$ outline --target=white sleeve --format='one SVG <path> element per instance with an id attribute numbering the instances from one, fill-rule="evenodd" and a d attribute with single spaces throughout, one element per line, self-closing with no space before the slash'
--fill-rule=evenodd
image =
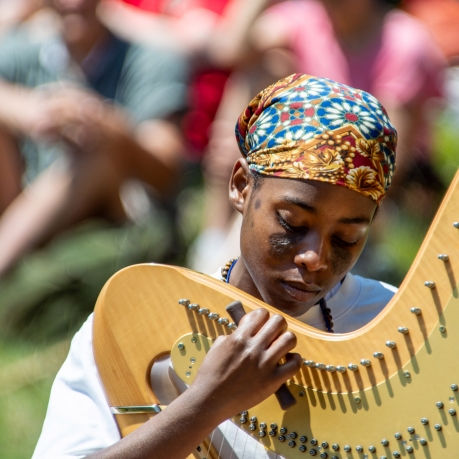
<path id="1" fill-rule="evenodd" d="M 41 434 L 32 459 L 72 459 L 81 458 L 107 447 L 118 441 L 120 437 L 118 429 L 114 419 L 110 412 L 103 390 L 100 383 L 92 349 L 92 337 L 93 315 L 91 315 L 73 339 L 68 357 L 57 375 L 52 387 L 46 416 Z"/>

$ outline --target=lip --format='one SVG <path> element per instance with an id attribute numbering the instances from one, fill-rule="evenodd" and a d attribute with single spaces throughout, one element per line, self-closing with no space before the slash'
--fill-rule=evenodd
<path id="1" fill-rule="evenodd" d="M 292 281 L 282 281 L 280 282 L 284 289 L 291 297 L 297 301 L 302 302 L 307 302 L 316 297 L 318 293 L 322 292 L 322 288 L 314 284 L 306 284 L 302 282 Z"/>

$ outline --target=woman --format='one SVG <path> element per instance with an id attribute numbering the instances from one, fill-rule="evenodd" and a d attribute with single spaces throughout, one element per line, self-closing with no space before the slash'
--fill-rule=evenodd
<path id="1" fill-rule="evenodd" d="M 378 282 L 353 276 L 349 272 L 363 249 L 372 221 L 391 183 L 394 170 L 396 133 L 380 103 L 369 94 L 329 80 L 296 74 L 274 84 L 255 97 L 240 117 L 237 127 L 238 144 L 243 156 L 235 164 L 230 183 L 229 199 L 234 209 L 242 214 L 241 253 L 238 259 L 229 261 L 221 273 L 221 279 L 307 324 L 332 332 L 345 332 L 355 330 L 372 320 L 386 305 L 394 293 L 394 288 Z M 195 382 L 165 410 L 121 441 L 99 381 L 92 351 L 92 315 L 74 339 L 69 356 L 55 381 L 42 435 L 33 458 L 162 458 L 175 459 L 187 457 L 199 442 L 228 418 L 262 401 L 299 370 L 302 360 L 298 354 L 288 354 L 296 345 L 295 335 L 287 330 L 284 317 L 260 309 L 246 315 L 234 333 L 217 339 L 199 371 Z M 270 454 L 249 444 L 226 423 L 220 432 L 241 458 L 267 458 Z M 348 116 L 336 117 L 336 107 L 341 107 Z M 310 103 L 315 103 L 315 113 L 310 115 Z M 287 359 L 284 365 L 277 365 L 282 356 Z M 231 450 L 226 457 L 234 457 Z"/>

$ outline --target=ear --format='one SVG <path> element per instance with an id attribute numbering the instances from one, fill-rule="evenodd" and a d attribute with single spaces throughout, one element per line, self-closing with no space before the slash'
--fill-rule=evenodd
<path id="1" fill-rule="evenodd" d="M 233 208 L 242 214 L 244 213 L 244 208 L 250 194 L 251 188 L 251 176 L 247 161 L 243 158 L 239 158 L 236 162 L 233 168 L 229 185 L 229 199 Z"/>

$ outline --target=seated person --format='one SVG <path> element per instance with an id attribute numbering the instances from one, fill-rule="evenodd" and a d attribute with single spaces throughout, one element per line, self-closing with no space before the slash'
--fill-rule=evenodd
<path id="1" fill-rule="evenodd" d="M 283 312 L 321 330 L 340 333 L 356 330 L 375 318 L 392 297 L 395 289 L 386 284 L 352 275 L 350 271 L 362 251 L 374 218 L 392 180 L 395 164 L 396 132 L 379 102 L 371 94 L 325 79 L 295 74 L 274 84 L 255 97 L 240 117 L 236 128 L 238 144 L 243 156 L 235 164 L 229 185 L 229 199 L 236 210 L 243 215 L 240 258 L 229 261 L 217 277 Z M 261 402 L 298 371 L 303 361 L 298 354 L 287 354 L 295 347 L 296 339 L 280 315 L 271 316 L 262 308 L 246 315 L 232 334 L 219 337 L 206 357 L 194 383 L 162 412 L 121 440 L 99 381 L 92 350 L 92 315 L 74 338 L 70 353 L 55 381 L 45 422 L 33 459 L 57 458 L 183 458 L 192 452 L 197 443 L 228 418 Z M 242 434 L 227 441 L 237 449 L 247 441 Z M 264 451 L 243 458 L 266 458 L 269 453 Z M 281 357 L 286 357 L 286 364 L 278 366 Z"/>
<path id="2" fill-rule="evenodd" d="M 138 179 L 148 184 L 163 197 L 170 192 L 181 161 L 182 145 L 180 133 L 172 118 L 184 108 L 187 70 L 184 59 L 164 50 L 131 45 L 113 36 L 98 19 L 96 12 L 99 0 L 53 0 L 52 7 L 57 16 L 58 28 L 50 34 L 27 28 L 14 32 L 0 43 L 0 217 L 0 278 L 13 267 L 20 257 L 31 249 L 44 244 L 57 234 L 88 218 L 99 217 L 117 223 L 127 218 L 120 198 L 120 188 L 129 179 Z"/>

